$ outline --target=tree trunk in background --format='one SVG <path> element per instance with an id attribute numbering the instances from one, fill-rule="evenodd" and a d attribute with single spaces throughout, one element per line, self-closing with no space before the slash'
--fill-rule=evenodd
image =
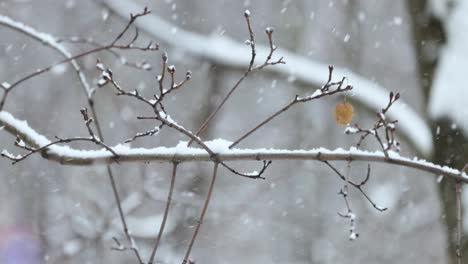
<path id="1" fill-rule="evenodd" d="M 466 163 L 468 159 L 468 139 L 462 132 L 452 126 L 452 121 L 446 119 L 433 122 L 436 130 L 438 126 L 440 130 L 440 134 L 434 138 L 435 153 L 434 158 L 434 162 L 447 165 L 456 168 L 462 168 Z M 443 213 L 442 217 L 447 229 L 448 251 L 450 258 L 450 263 L 457 263 L 455 252 L 456 252 L 457 230 L 457 220 L 455 188 L 455 181 L 447 179 L 444 179 L 439 185 L 440 198 L 443 204 Z M 462 241 L 462 254 L 464 260 L 466 260 L 468 256 L 468 244 Z M 465 219 L 461 221 L 467 221 Z"/>
<path id="2" fill-rule="evenodd" d="M 425 96 L 426 102 L 428 102 L 428 100 L 438 60 L 438 56 L 437 56 L 441 46 L 446 42 L 446 36 L 441 22 L 430 14 L 427 7 L 427 0 L 415 0 L 413 1 L 408 1 L 409 11 L 411 12 L 413 35 L 414 44 L 416 49 L 419 67 L 419 75 L 420 85 Z"/>
<path id="3" fill-rule="evenodd" d="M 413 1 L 408 1 L 409 8 L 412 15 L 413 23 L 414 44 L 418 54 L 420 84 L 425 96 L 427 103 L 429 97 L 438 60 L 438 56 L 440 48 L 446 41 L 446 35 L 444 31 L 442 23 L 428 12 L 427 0 L 417 0 Z M 434 154 L 432 161 L 437 164 L 441 164 L 457 168 L 462 168 L 466 163 L 468 159 L 468 138 L 462 131 L 458 130 L 451 120 L 447 119 L 433 120 L 432 127 L 435 132 L 434 139 Z M 443 208 L 442 221 L 446 224 L 449 263 L 457 263 L 456 252 L 457 231 L 456 227 L 457 223 L 456 218 L 457 214 L 456 209 L 455 181 L 448 179 L 443 179 L 439 186 L 439 193 Z M 468 254 L 468 245 L 462 241 L 462 255 L 466 261 Z"/>

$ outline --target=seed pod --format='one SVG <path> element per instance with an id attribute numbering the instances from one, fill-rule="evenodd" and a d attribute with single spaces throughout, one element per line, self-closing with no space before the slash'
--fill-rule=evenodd
<path id="1" fill-rule="evenodd" d="M 340 102 L 336 104 L 335 108 L 334 117 L 337 124 L 345 125 L 350 123 L 352 120 L 354 114 L 353 107 L 349 102 Z"/>

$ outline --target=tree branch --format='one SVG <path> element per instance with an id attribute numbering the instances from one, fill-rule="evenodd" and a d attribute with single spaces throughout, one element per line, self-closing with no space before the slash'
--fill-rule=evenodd
<path id="1" fill-rule="evenodd" d="M 157 238 L 156 239 L 155 244 L 149 259 L 148 264 L 153 264 L 154 258 L 160 242 L 165 226 L 169 212 L 169 209 L 171 204 L 173 191 L 174 189 L 178 163 L 174 161 L 173 166 L 171 181 L 170 186 L 165 208 L 162 221 L 160 225 L 160 227 Z"/>
<path id="2" fill-rule="evenodd" d="M 230 142 L 217 140 L 203 143 L 208 146 L 215 146 L 218 151 L 216 154 L 219 161 L 260 160 L 313 160 L 346 161 L 350 160 L 357 161 L 376 162 L 399 165 L 435 174 L 454 178 L 464 182 L 468 183 L 468 175 L 464 172 L 446 166 L 442 166 L 420 159 L 403 157 L 394 152 L 389 152 L 389 157 L 385 157 L 384 153 L 380 151 L 371 152 L 352 148 L 348 150 L 339 149 L 333 150 L 322 148 L 307 150 L 254 149 L 228 149 Z M 182 142 L 173 148 L 159 147 L 151 149 L 135 148 L 119 145 L 112 147 L 119 157 L 119 162 L 153 161 L 172 162 L 212 161 L 212 156 L 204 149 L 187 147 L 187 142 Z M 95 150 L 79 150 L 54 144 L 41 154 L 44 158 L 64 164 L 73 165 L 108 164 L 115 163 L 114 155 L 105 149 Z M 25 121 L 20 121 L 7 112 L 0 111 L 0 125 L 4 126 L 4 130 L 13 135 L 18 135 L 32 147 L 40 147 L 50 143 L 47 138 L 30 128 Z M 219 146 L 221 142 L 224 146 L 221 152 Z"/>
<path id="3" fill-rule="evenodd" d="M 200 228 L 203 222 L 205 214 L 207 210 L 212 194 L 218 171 L 218 165 L 220 165 L 216 162 L 215 161 L 213 170 L 212 177 L 208 191 L 207 196 L 203 205 L 201 213 L 197 224 L 190 242 L 188 247 L 183 261 L 182 264 L 186 264 L 188 262 L 190 263 L 189 257 L 194 243 L 198 234 Z"/>

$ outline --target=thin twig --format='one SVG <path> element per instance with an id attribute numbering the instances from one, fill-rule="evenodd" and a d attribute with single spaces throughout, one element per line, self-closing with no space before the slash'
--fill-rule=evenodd
<path id="1" fill-rule="evenodd" d="M 203 132 L 211 121 L 228 100 L 234 92 L 249 74 L 255 71 L 259 71 L 268 66 L 279 64 L 285 64 L 282 56 L 278 61 L 271 62 L 272 55 L 276 49 L 276 47 L 273 43 L 272 33 L 273 35 L 273 29 L 269 27 L 265 31 L 268 37 L 269 42 L 270 46 L 270 51 L 263 64 L 254 67 L 256 55 L 255 43 L 254 36 L 250 21 L 250 10 L 245 10 L 244 15 L 246 22 L 247 27 L 249 34 L 249 40 L 246 40 L 251 48 L 251 56 L 248 68 L 224 97 L 221 102 L 211 114 L 207 118 L 196 132 L 195 135 L 198 136 Z M 188 147 L 193 143 L 193 140 L 189 140 Z"/>
<path id="2" fill-rule="evenodd" d="M 263 174 L 266 170 L 272 163 L 271 159 L 270 161 L 263 160 L 263 165 L 259 173 L 256 171 L 252 173 L 242 173 L 230 167 L 223 162 L 220 162 L 221 165 L 236 175 L 252 179 L 264 179 L 266 178 L 262 176 Z"/>
<path id="3" fill-rule="evenodd" d="M 111 45 L 115 44 L 116 42 L 120 40 L 137 18 L 144 16 L 151 13 L 151 11 L 146 7 L 145 6 L 143 10 L 141 13 L 133 14 L 131 12 L 130 17 L 130 19 L 129 20 L 124 28 L 111 43 Z M 137 32 L 134 38 L 131 43 L 132 43 L 137 39 L 138 35 L 138 33 Z"/>
<path id="4" fill-rule="evenodd" d="M 167 93 L 177 86 L 174 86 L 168 90 L 165 91 L 161 81 L 160 86 L 160 96 L 155 96 L 155 100 L 149 100 L 140 95 L 136 89 L 132 92 L 127 92 L 114 80 L 111 68 L 107 68 L 98 60 L 96 67 L 101 71 L 101 76 L 98 82 L 102 87 L 110 82 L 117 91 L 117 95 L 129 96 L 135 98 L 151 107 L 155 115 L 152 117 L 137 117 L 137 119 L 152 119 L 160 121 L 162 125 L 172 128 L 194 141 L 199 145 L 210 155 L 210 159 L 215 162 L 221 164 L 221 165 L 237 175 L 253 179 L 262 178 L 261 176 L 265 171 L 267 167 L 271 164 L 271 161 L 268 162 L 264 159 L 262 171 L 255 173 L 242 173 L 232 168 L 218 158 L 218 154 L 212 150 L 198 137 L 191 132 L 175 122 L 171 118 L 164 109 L 162 100 Z M 168 57 L 163 54 L 163 64 L 166 65 Z M 164 71 L 158 79 L 158 80 L 162 80 Z M 187 81 L 189 78 L 189 74 L 187 72 L 186 79 Z M 163 110 L 158 111 L 158 106 Z M 175 72 L 175 67 L 174 70 L 170 70 Z"/>
<path id="5" fill-rule="evenodd" d="M 297 95 L 292 101 L 280 109 L 250 130 L 244 134 L 232 143 L 228 148 L 232 148 L 263 126 L 268 123 L 276 117 L 286 111 L 291 107 L 299 103 L 303 103 L 318 99 L 327 96 L 348 91 L 352 89 L 352 86 L 349 85 L 343 88 L 339 85 L 335 90 L 329 91 L 328 88 L 323 92 L 319 90 L 310 96 L 305 97 L 301 98 Z"/>
<path id="6" fill-rule="evenodd" d="M 126 222 L 125 215 L 122 208 L 120 196 L 118 192 L 114 175 L 110 164 L 106 164 L 106 169 L 109 180 L 110 181 L 112 190 L 116 203 L 123 231 L 127 239 L 131 246 L 131 249 L 134 253 L 140 264 L 143 264 L 141 256 L 136 246 L 134 241 L 129 232 L 127 223 Z M 93 115 L 95 119 L 95 124 L 99 137 L 103 139 L 103 133 L 99 121 L 98 123 L 98 118 L 97 114 L 95 110 L 94 104 L 92 104 L 91 107 Z"/>
<path id="7" fill-rule="evenodd" d="M 17 21 L 5 16 L 0 16 L 0 23 L 29 37 L 40 42 L 45 45 L 50 47 L 58 52 L 62 57 L 66 58 L 70 58 L 72 55 L 64 46 L 59 44 L 58 41 L 54 41 L 54 37 L 49 34 L 41 32 L 30 26 Z M 85 75 L 82 71 L 80 66 L 77 61 L 73 59 L 69 61 L 75 71 L 87 97 L 90 98 L 92 94 L 92 90 L 89 84 Z M 6 95 L 2 95 L 2 102 L 0 109 L 2 109 L 4 104 Z M 8 84 L 8 88 L 10 88 L 11 84 Z M 2 89 L 5 85 L 1 85 Z"/>
<path id="8" fill-rule="evenodd" d="M 109 53 L 115 57 L 122 65 L 140 70 L 150 71 L 152 69 L 152 65 L 145 60 L 135 62 L 131 62 L 127 60 L 128 59 L 117 52 L 111 49 L 106 49 L 108 50 L 104 50 L 104 51 Z M 90 38 L 86 39 L 74 36 L 72 37 L 61 37 L 57 39 L 58 44 L 59 43 L 63 43 L 65 42 L 72 43 L 87 44 L 96 47 L 103 47 L 103 45 L 102 44 L 97 42 Z M 149 41 L 149 46 L 154 46 L 153 42 Z"/>
<path id="9" fill-rule="evenodd" d="M 348 185 L 350 182 L 349 177 L 350 179 L 351 162 L 353 161 L 349 160 L 348 159 L 346 174 L 343 187 L 342 190 L 341 188 L 339 193 L 343 198 L 345 202 L 347 208 L 347 212 L 346 214 L 338 213 L 339 216 L 349 219 L 350 223 L 349 231 L 350 231 L 349 239 L 354 240 L 360 236 L 357 232 L 356 234 L 355 222 L 356 216 L 354 212 L 352 211 L 348 197 Z"/>
<path id="10" fill-rule="evenodd" d="M 85 141 L 92 142 L 102 147 L 111 153 L 112 153 L 114 159 L 118 164 L 119 155 L 110 147 L 102 141 L 99 137 L 95 135 L 91 127 L 91 124 L 94 120 L 88 116 L 87 109 L 83 107 L 80 111 L 82 115 L 89 133 L 90 137 L 81 137 L 61 138 L 55 135 L 56 140 L 44 145 L 39 147 L 29 146 L 26 143 L 21 137 L 20 135 L 17 135 L 14 145 L 18 147 L 24 149 L 28 151 L 28 153 L 21 155 L 9 155 L 4 153 L 0 154 L 2 156 L 13 161 L 13 165 L 14 164 L 23 160 L 29 157 L 30 155 L 47 151 L 51 146 L 59 144 L 66 143 L 81 141 Z"/>
<path id="11" fill-rule="evenodd" d="M 57 140 L 49 143 L 41 147 L 35 148 L 25 145 L 22 139 L 18 137 L 15 141 L 15 146 L 22 148 L 29 151 L 28 153 L 21 155 L 7 155 L 3 153 L 0 155 L 4 157 L 13 161 L 13 165 L 27 158 L 31 155 L 36 153 L 40 153 L 48 150 L 51 146 L 64 143 L 76 142 L 81 141 L 94 142 L 92 143 L 98 144 L 93 138 L 79 137 L 74 137 L 63 139 L 56 136 Z M 115 161 L 117 162 L 118 155 L 113 149 L 101 142 L 99 144 L 112 153 L 112 154 L 116 160 Z"/>
<path id="12" fill-rule="evenodd" d="M 173 191 L 174 190 L 176 174 L 177 170 L 178 163 L 174 161 L 173 166 L 171 181 L 168 196 L 166 203 L 166 207 L 165 208 L 163 218 L 160 227 L 159 232 L 157 237 L 151 254 L 149 259 L 148 264 L 153 264 L 153 263 L 155 256 L 157 250 L 164 230 L 167 218 L 169 213 L 169 209 L 171 204 Z"/>
<path id="13" fill-rule="evenodd" d="M 198 222 L 196 226 L 192 237 L 190 241 L 184 258 L 182 263 L 185 264 L 189 261 L 189 257 L 194 243 L 197 237 L 200 228 L 204 220 L 205 214 L 207 210 L 212 194 L 216 179 L 218 170 L 218 165 L 219 165 L 216 161 L 214 164 L 212 176 L 206 199 L 203 205 L 202 209 Z"/>
<path id="14" fill-rule="evenodd" d="M 91 127 L 91 123 L 93 122 L 93 119 L 89 117 L 88 113 L 86 108 L 84 108 L 80 110 L 81 113 L 85 122 L 85 124 L 88 130 L 88 132 L 91 137 L 91 139 L 90 140 L 96 144 L 101 146 L 103 147 L 114 155 L 114 156 L 117 160 L 119 156 L 118 155 L 114 150 L 103 142 L 99 137 L 95 135 Z"/>
<path id="15" fill-rule="evenodd" d="M 366 199 L 377 211 L 382 212 L 387 210 L 389 208 L 378 206 L 362 188 L 367 182 L 369 180 L 370 174 L 370 165 L 368 165 L 368 167 L 366 177 L 362 182 L 358 184 L 353 182 L 354 181 L 348 181 L 348 183 L 352 185 L 354 187 L 361 192 L 361 193 Z M 346 177 L 333 166 L 329 161 L 325 160 L 324 160 L 321 156 L 319 160 L 326 164 L 329 168 L 330 168 L 344 181 L 346 181 Z"/>
<path id="16" fill-rule="evenodd" d="M 395 140 L 396 125 L 399 120 L 387 121 L 386 114 L 390 108 L 400 97 L 399 93 L 394 94 L 393 92 L 390 92 L 389 97 L 389 101 L 386 107 L 382 109 L 376 113 L 377 119 L 372 128 L 366 129 L 362 128 L 357 124 L 354 125 L 354 127 L 347 127 L 345 130 L 345 134 L 359 134 L 361 135 L 356 145 L 357 148 L 359 148 L 363 142 L 368 136 L 372 135 L 376 140 L 387 158 L 389 157 L 389 151 L 394 150 L 398 152 L 400 149 L 400 145 L 399 141 Z M 379 133 L 379 129 L 383 128 L 385 135 L 385 144 Z"/>
<path id="17" fill-rule="evenodd" d="M 165 125 L 163 124 L 159 124 L 161 125 L 157 126 L 153 129 L 149 130 L 145 132 L 135 134 L 133 137 L 128 139 L 123 142 L 125 143 L 129 143 L 137 139 L 138 138 L 149 136 L 152 136 L 159 133 L 163 127 Z"/>
<path id="18" fill-rule="evenodd" d="M 67 58 L 46 67 L 41 69 L 36 70 L 26 75 L 9 85 L 9 89 L 5 90 L 5 91 L 0 101 L 0 110 L 2 109 L 5 103 L 9 93 L 15 89 L 18 85 L 32 78 L 42 74 L 49 71 L 53 68 L 59 65 L 64 63 L 76 61 L 76 59 L 95 53 L 105 50 L 115 49 L 130 50 L 151 51 L 160 49 L 158 45 L 151 44 L 146 46 L 134 46 L 134 42 L 136 41 L 136 38 L 132 39 L 130 43 L 124 44 L 116 44 L 128 30 L 137 18 L 150 13 L 146 7 L 143 12 L 135 15 L 131 15 L 132 19 L 127 24 L 124 28 L 111 43 L 103 46 L 97 47 L 92 49 L 73 56 L 66 56 Z M 87 98 L 91 97 L 89 90 L 87 93 Z"/>
<path id="19" fill-rule="evenodd" d="M 114 196 L 119 214 L 120 220 L 123 228 L 124 234 L 129 242 L 130 243 L 130 247 L 129 249 L 133 251 L 137 259 L 139 264 L 144 264 L 144 263 L 137 247 L 133 238 L 130 234 L 123 210 L 122 208 L 120 196 L 117 190 L 117 186 L 115 180 L 115 178 L 110 167 L 111 166 L 106 166 Z M 113 240 L 117 241 L 116 239 Z"/>
<path id="20" fill-rule="evenodd" d="M 247 71 L 251 71 L 252 68 L 254 64 L 256 55 L 255 45 L 254 34 L 251 26 L 250 19 L 250 12 L 249 10 L 245 10 L 244 15 L 246 22 L 250 40 L 249 39 L 248 43 L 251 48 L 251 58 Z"/>

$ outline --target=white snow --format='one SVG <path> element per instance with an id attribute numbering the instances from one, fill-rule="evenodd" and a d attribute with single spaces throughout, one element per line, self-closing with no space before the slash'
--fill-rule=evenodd
<path id="1" fill-rule="evenodd" d="M 381 184 L 376 186 L 371 189 L 370 195 L 373 199 L 373 200 L 376 204 L 385 208 L 395 208 L 400 198 L 400 194 L 401 192 L 398 187 L 395 184 L 391 183 L 384 183 L 386 184 Z"/>
<path id="2" fill-rule="evenodd" d="M 428 3 L 429 11 L 436 17 L 443 21 L 446 19 L 449 13 L 449 7 L 451 4 L 455 6 L 457 4 L 453 2 L 459 2 L 459 0 L 447 1 L 449 0 L 429 0 Z"/>
<path id="3" fill-rule="evenodd" d="M 446 46 L 442 49 L 438 66 L 435 73 L 433 86 L 431 91 L 429 105 L 429 114 L 433 119 L 448 117 L 464 131 L 465 135 L 468 135 L 468 109 L 466 106 L 466 101 L 468 97 L 468 86 L 466 81 L 466 77 L 468 66 L 468 49 L 466 48 L 468 41 L 468 34 L 460 33 L 468 28 L 468 1 L 459 1 L 452 11 L 451 15 L 447 19 L 445 24 L 448 38 Z"/>
<path id="4" fill-rule="evenodd" d="M 176 27 L 152 13 L 143 19 L 136 21 L 136 25 L 161 41 L 202 58 L 207 58 L 219 64 L 234 67 L 246 67 L 250 59 L 250 53 L 246 51 L 244 45 L 227 37 L 216 34 L 206 36 L 178 28 L 176 35 L 167 34 L 167 29 Z M 287 76 L 294 76 L 294 80 L 311 85 L 320 86 L 324 84 L 328 75 L 328 66 L 311 60 L 304 56 L 280 48 L 275 52 L 276 56 L 283 56 L 288 63 L 265 68 L 269 70 Z M 408 106 L 402 108 L 397 105 L 388 113 L 392 119 L 398 119 L 400 129 L 414 144 L 419 152 L 428 155 L 432 152 L 433 146 L 431 130 L 422 117 Z M 387 104 L 389 91 L 380 85 L 362 77 L 346 69 L 335 67 L 334 76 L 338 78 L 345 76 L 354 83 L 354 99 L 359 101 L 373 109 L 380 109 Z M 142 10 L 143 6 L 132 1 L 124 0 L 104 0 L 109 8 L 121 16 L 126 18 L 129 12 L 137 12 Z M 271 49 L 266 46 L 256 45 L 257 58 L 265 58 Z M 399 104 L 404 104 L 403 99 Z"/>
<path id="5" fill-rule="evenodd" d="M 55 74 L 56 75 L 61 75 L 65 73 L 67 69 L 67 66 L 64 64 L 60 64 L 58 65 L 57 65 L 51 68 L 51 73 Z"/>
<path id="6" fill-rule="evenodd" d="M 82 246 L 80 240 L 76 239 L 71 240 L 67 241 L 63 244 L 63 250 L 64 254 L 68 256 L 72 256 L 76 254 L 81 250 Z"/>
<path id="7" fill-rule="evenodd" d="M 82 216 L 84 215 L 75 215 L 71 217 L 70 218 L 70 223 L 73 230 L 75 232 L 78 234 L 82 237 L 89 239 L 96 239 L 99 235 L 100 229 L 99 231 L 99 226 L 96 225 L 95 219 L 92 217 L 88 215 Z"/>
<path id="8" fill-rule="evenodd" d="M 134 192 L 126 197 L 121 203 L 122 209 L 125 214 L 127 214 L 134 210 L 138 207 L 143 203 L 143 198 L 142 194 L 138 192 Z"/>
<path id="9" fill-rule="evenodd" d="M 154 239 L 158 234 L 160 226 L 163 217 L 162 213 L 157 215 L 148 216 L 142 217 L 130 216 L 126 216 L 127 223 L 132 236 L 136 238 L 141 238 Z M 166 223 L 164 231 L 165 234 L 172 232 L 176 226 L 172 218 L 168 216 Z M 119 218 L 117 218 L 112 221 L 112 228 L 115 233 L 121 232 L 121 223 Z"/>
<path id="10" fill-rule="evenodd" d="M 152 69 L 152 65 L 149 63 L 145 61 L 143 62 L 139 65 L 142 69 L 143 69 L 148 71 Z"/>
<path id="11" fill-rule="evenodd" d="M 361 10 L 358 14 L 358 20 L 361 22 L 365 21 L 366 17 L 366 14 L 362 11 Z"/>
<path id="12" fill-rule="evenodd" d="M 10 153 L 6 150 L 2 150 L 0 153 L 2 155 L 6 157 L 8 157 L 14 159 L 21 158 L 21 155 L 17 155 Z"/>
<path id="13" fill-rule="evenodd" d="M 354 134 L 358 132 L 359 130 L 355 127 L 347 126 L 344 131 L 345 134 Z"/>
<path id="14" fill-rule="evenodd" d="M 2 82 L 1 85 L 6 89 L 8 89 L 12 86 L 7 82 Z"/>
<path id="15" fill-rule="evenodd" d="M 18 145 L 18 146 L 23 148 L 27 146 L 26 145 L 24 141 L 20 139 L 15 143 Z"/>
<path id="16" fill-rule="evenodd" d="M 343 40 L 343 42 L 347 43 L 349 41 L 350 37 L 350 35 L 348 34 L 346 34 Z"/>
<path id="17" fill-rule="evenodd" d="M 401 25 L 403 21 L 404 20 L 400 17 L 396 16 L 393 18 L 393 23 L 396 25 Z"/>
<path id="18" fill-rule="evenodd" d="M 322 95 L 322 91 L 320 89 L 316 89 L 316 91 L 311 95 L 310 96 L 310 97 L 314 97 Z"/>
<path id="19" fill-rule="evenodd" d="M 105 78 L 100 78 L 97 83 L 99 87 L 100 86 L 103 86 L 108 83 L 108 80 L 104 79 Z"/>
<path id="20" fill-rule="evenodd" d="M 436 180 L 438 184 L 440 184 L 444 178 L 444 176 L 443 175 L 439 175 L 437 178 L 437 180 Z"/>
<path id="21" fill-rule="evenodd" d="M 26 121 L 22 121 L 17 119 L 10 114 L 9 112 L 1 111 L 0 112 L 0 123 L 6 127 L 7 125 L 13 127 L 17 130 L 17 133 L 21 135 L 21 134 L 28 135 L 28 138 L 32 140 L 35 144 L 40 145 L 45 145 L 51 142 L 45 137 L 36 132 L 35 130 L 30 127 Z"/>

